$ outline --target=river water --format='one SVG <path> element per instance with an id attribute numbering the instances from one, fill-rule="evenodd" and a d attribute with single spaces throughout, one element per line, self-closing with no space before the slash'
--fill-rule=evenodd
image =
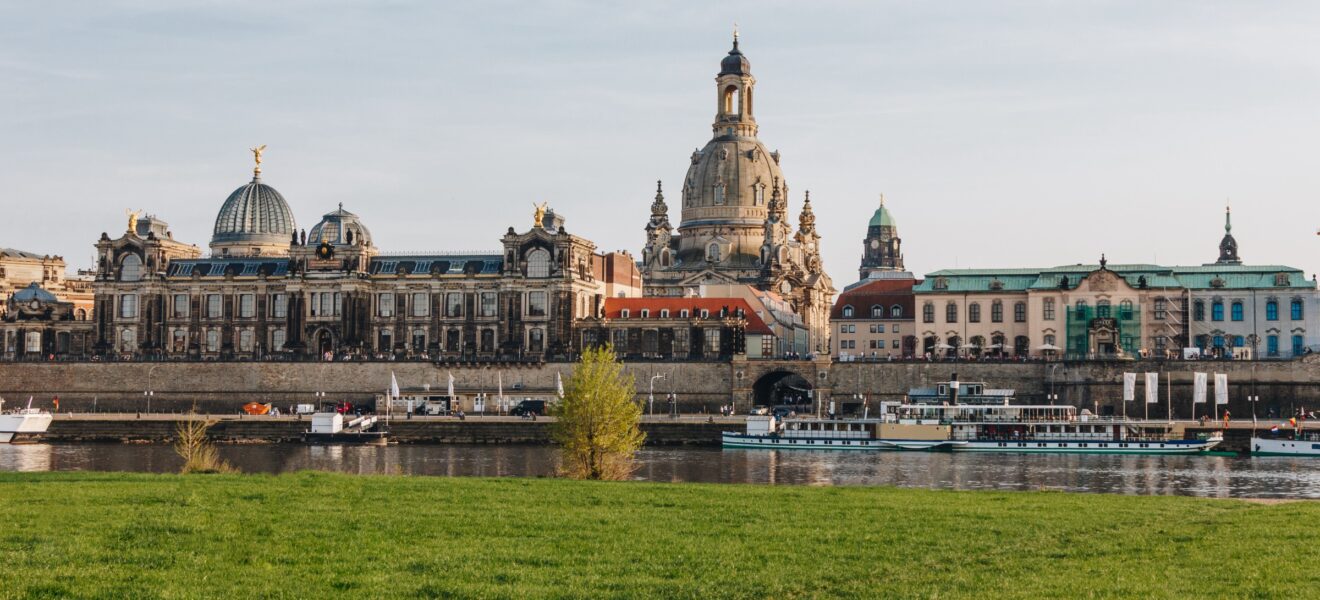
<path id="1" fill-rule="evenodd" d="M 646 448 L 640 452 L 636 479 L 663 482 L 748 483 L 786 485 L 876 485 L 959 490 L 1052 490 L 1139 495 L 1184 495 L 1213 497 L 1320 498 L 1320 459 L 1217 456 L 1162 456 L 1067 454 L 985 454 L 981 453 L 724 450 L 716 448 Z M 525 445 L 404 445 L 381 447 L 276 444 L 268 445 L 221 445 L 219 454 L 244 472 L 276 473 L 310 469 L 361 474 L 398 474 L 444 476 L 545 477 L 554 474 L 556 455 L 552 447 Z M 168 445 L 68 444 L 0 445 L 0 471 L 119 471 L 176 472 L 182 463 Z"/>

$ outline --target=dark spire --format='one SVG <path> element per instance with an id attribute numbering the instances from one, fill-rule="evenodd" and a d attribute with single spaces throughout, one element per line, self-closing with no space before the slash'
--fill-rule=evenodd
<path id="1" fill-rule="evenodd" d="M 1225 220 L 1225 233 L 1220 243 L 1219 247 L 1220 253 L 1216 264 L 1241 264 L 1241 260 L 1238 254 L 1238 245 L 1231 233 L 1231 208 L 1226 205 Z"/>

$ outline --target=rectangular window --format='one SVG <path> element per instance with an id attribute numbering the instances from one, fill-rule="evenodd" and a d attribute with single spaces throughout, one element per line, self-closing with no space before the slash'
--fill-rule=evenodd
<path id="1" fill-rule="evenodd" d="M 950 302 L 946 305 L 946 323 L 958 323 L 958 312 L 956 303 Z"/>
<path id="2" fill-rule="evenodd" d="M 1232 321 L 1244 321 L 1244 306 L 1242 302 L 1233 302 L 1231 305 L 1231 310 L 1230 315 Z"/>
<path id="3" fill-rule="evenodd" d="M 285 331 L 282 329 L 276 329 L 272 331 L 271 342 L 271 351 L 282 351 L 286 340 Z"/>
<path id="4" fill-rule="evenodd" d="M 1267 356 L 1278 356 L 1279 352 L 1279 339 L 1277 335 L 1267 335 Z"/>
<path id="5" fill-rule="evenodd" d="M 1045 298 L 1042 303 L 1043 311 L 1043 320 L 1047 320 L 1050 321 L 1055 320 L 1055 303 L 1053 298 Z"/>
<path id="6" fill-rule="evenodd" d="M 774 336 L 764 335 L 762 338 L 762 355 L 768 357 L 774 355 Z"/>
<path id="7" fill-rule="evenodd" d="M 891 333 L 897 334 L 900 333 L 900 325 L 898 324 L 893 324 L 891 328 Z"/>
<path id="8" fill-rule="evenodd" d="M 528 316 L 546 316 L 547 312 L 547 295 L 545 291 L 528 292 L 528 303 L 527 312 Z"/>
<path id="9" fill-rule="evenodd" d="M 497 295 L 493 292 L 483 292 L 481 295 L 480 315 L 483 317 L 495 317 L 497 313 Z"/>
<path id="10" fill-rule="evenodd" d="M 848 332 L 848 325 L 846 324 L 841 324 L 840 327 L 840 333 L 843 334 Z"/>
<path id="11" fill-rule="evenodd" d="M 705 349 L 708 355 L 718 355 L 720 351 L 720 329 L 716 328 L 707 328 L 705 331 L 705 339 L 706 345 Z"/>
<path id="12" fill-rule="evenodd" d="M 173 296 L 173 316 L 177 318 L 185 318 L 189 316 L 190 308 L 190 297 L 186 294 L 177 294 Z"/>
<path id="13" fill-rule="evenodd" d="M 454 292 L 446 294 L 446 302 L 445 317 L 459 317 L 463 316 L 463 297 L 462 293 Z"/>
<path id="14" fill-rule="evenodd" d="M 1224 307 L 1222 301 L 1215 301 L 1212 303 L 1211 314 L 1212 321 L 1224 321 Z"/>
<path id="15" fill-rule="evenodd" d="M 1266 317 L 1267 321 L 1278 321 L 1278 304 L 1276 300 L 1269 300 L 1266 304 Z"/>
<path id="16" fill-rule="evenodd" d="M 250 318 L 255 316 L 255 298 L 254 294 L 239 294 L 239 317 L 244 318 Z"/>
<path id="17" fill-rule="evenodd" d="M 1167 317 L 1167 302 L 1164 298 L 1154 300 L 1154 320 L 1165 320 Z"/>
<path id="18" fill-rule="evenodd" d="M 183 329 L 177 329 L 173 331 L 172 338 L 172 352 L 181 353 L 187 351 L 187 330 Z"/>
<path id="19" fill-rule="evenodd" d="M 213 353 L 219 351 L 219 337 L 220 339 L 219 330 L 211 329 L 206 331 L 206 337 L 207 351 Z"/>
<path id="20" fill-rule="evenodd" d="M 1291 320 L 1302 320 L 1304 316 L 1303 308 L 1303 304 L 1301 300 L 1293 300 L 1291 303 Z"/>
<path id="21" fill-rule="evenodd" d="M 1003 322 L 1003 307 L 1001 302 L 996 301 L 991 304 L 991 321 L 997 323 Z"/>
<path id="22" fill-rule="evenodd" d="M 125 294 L 120 297 L 120 318 L 137 318 L 137 295 L 133 294 Z"/>
<path id="23" fill-rule="evenodd" d="M 378 316 L 385 317 L 392 317 L 394 313 L 395 303 L 394 294 L 390 293 L 383 293 L 378 295 Z"/>
<path id="24" fill-rule="evenodd" d="M 271 296 L 271 315 L 275 318 L 286 318 L 288 310 L 288 299 L 286 294 L 282 293 L 278 293 Z"/>
<path id="25" fill-rule="evenodd" d="M 878 324 L 876 327 L 876 333 L 885 333 L 885 325 L 883 324 Z"/>
<path id="26" fill-rule="evenodd" d="M 239 350 L 243 352 L 251 352 L 253 348 L 253 331 L 245 329 L 239 332 Z"/>
<path id="27" fill-rule="evenodd" d="M 210 319 L 218 319 L 223 317 L 222 298 L 220 294 L 209 294 L 206 296 L 207 304 L 207 317 Z"/>
<path id="28" fill-rule="evenodd" d="M 412 316 L 417 317 L 429 316 L 429 294 L 422 292 L 416 292 L 412 294 Z"/>
<path id="29" fill-rule="evenodd" d="M 900 347 L 900 340 L 896 339 L 895 339 L 893 340 L 892 341 L 892 349 L 899 349 Z"/>
<path id="30" fill-rule="evenodd" d="M 1025 302 L 1017 302 L 1014 306 L 1014 321 L 1018 323 L 1022 323 L 1026 322 L 1026 315 L 1027 311 Z"/>

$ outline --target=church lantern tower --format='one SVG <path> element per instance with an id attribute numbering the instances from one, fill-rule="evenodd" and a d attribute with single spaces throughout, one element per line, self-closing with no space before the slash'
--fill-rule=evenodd
<path id="1" fill-rule="evenodd" d="M 859 271 L 861 280 L 875 278 L 876 274 L 886 272 L 901 272 L 905 270 L 901 248 L 901 243 L 896 222 L 885 205 L 883 193 L 880 198 L 880 204 L 869 221 L 867 235 L 864 241 L 864 250 Z"/>

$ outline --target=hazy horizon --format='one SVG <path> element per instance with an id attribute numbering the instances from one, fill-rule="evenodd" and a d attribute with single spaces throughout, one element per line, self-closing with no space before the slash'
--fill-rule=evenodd
<path id="1" fill-rule="evenodd" d="M 657 178 L 664 182 L 672 222 L 680 220 L 680 188 L 692 150 L 707 143 L 715 107 L 714 78 L 736 20 L 755 78 L 760 139 L 782 153 L 793 224 L 810 189 L 828 272 L 839 289 L 856 280 L 862 239 L 881 192 L 898 223 L 908 269 L 919 275 L 944 268 L 1041 267 L 1094 262 L 1194 265 L 1215 261 L 1228 200 L 1242 259 L 1249 264 L 1287 264 L 1315 274 L 1317 173 L 1311 143 L 1320 137 L 1320 55 L 1314 52 L 1320 5 L 1296 1 L 1247 6 L 1231 2 L 979 3 L 653 3 L 617 6 L 584 2 L 437 4 L 419 2 L 141 2 L 0 5 L 0 98 L 5 135 L 0 145 L 0 184 L 9 221 L 0 232 L 0 246 L 65 256 L 71 270 L 90 266 L 96 238 L 123 232 L 125 209 L 143 209 L 169 222 L 176 239 L 206 248 L 216 213 L 228 194 L 251 179 L 251 145 L 267 144 L 262 179 L 284 194 L 304 230 L 340 203 L 363 218 L 381 251 L 497 250 L 505 229 L 529 227 L 533 202 L 548 201 L 572 232 L 594 241 L 601 252 L 627 248 L 638 258 Z"/>

